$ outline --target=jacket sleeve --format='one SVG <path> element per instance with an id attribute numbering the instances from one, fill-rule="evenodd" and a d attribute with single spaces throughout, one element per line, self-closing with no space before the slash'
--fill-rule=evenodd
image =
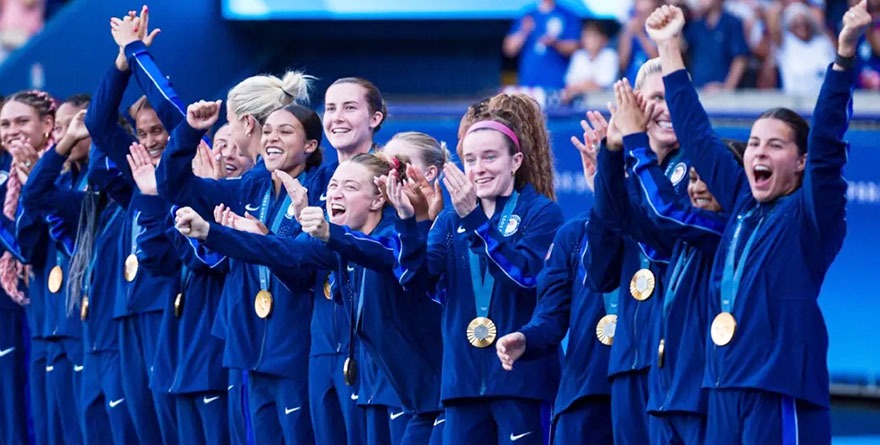
<path id="1" fill-rule="evenodd" d="M 732 211 L 739 196 L 750 193 L 749 187 L 744 171 L 721 141 L 716 137 L 707 114 L 701 104 L 697 93 L 686 70 L 679 70 L 664 77 L 666 92 L 666 98 L 674 128 L 681 144 L 694 164 L 697 171 L 707 184 L 709 189 L 725 210 Z"/>
<path id="2" fill-rule="evenodd" d="M 142 41 L 136 40 L 125 47 L 124 52 L 133 76 L 149 102 L 155 109 L 160 120 L 167 129 L 174 129 L 186 116 L 186 109 L 169 80 L 163 75 L 149 51 Z"/>
<path id="3" fill-rule="evenodd" d="M 93 142 L 113 161 L 125 180 L 129 183 L 134 183 L 126 158 L 130 145 L 137 140 L 118 124 L 118 113 L 130 75 L 130 71 L 120 71 L 112 65 L 93 96 L 85 118 L 85 123 Z"/>
<path id="4" fill-rule="evenodd" d="M 624 243 L 621 235 L 608 228 L 604 221 L 596 215 L 595 209 L 590 215 L 590 221 L 586 228 L 589 248 L 583 253 L 584 267 L 586 271 L 586 285 L 590 288 L 599 292 L 609 292 L 619 287 L 623 264 L 624 248 Z"/>
<path id="5" fill-rule="evenodd" d="M 714 252 L 726 225 L 727 219 L 723 214 L 692 207 L 689 198 L 678 195 L 659 165 L 655 154 L 647 145 L 647 136 L 642 135 L 644 140 L 640 144 L 634 143 L 634 147 L 628 150 L 628 155 L 635 160 L 631 172 L 639 193 L 635 206 L 647 221 L 645 231 L 651 233 L 651 238 L 673 240 L 681 239 L 690 244 Z"/>
<path id="6" fill-rule="evenodd" d="M 122 173 L 113 161 L 97 146 L 93 144 L 90 149 L 90 153 L 88 169 L 88 180 L 98 190 L 103 192 L 116 202 L 126 208 L 131 199 L 134 187 L 132 183 L 122 180 Z"/>
<path id="7" fill-rule="evenodd" d="M 847 183 L 843 176 L 843 169 L 848 157 L 848 143 L 843 139 L 848 127 L 852 111 L 852 90 L 856 74 L 855 70 L 836 71 L 829 66 L 814 110 L 808 142 L 808 152 L 803 182 L 805 203 L 814 226 L 826 241 L 832 241 L 831 249 L 838 250 L 843 239 L 840 227 L 845 218 L 846 196 Z"/>
<path id="8" fill-rule="evenodd" d="M 139 262 L 149 271 L 161 276 L 178 276 L 182 264 L 174 246 L 168 238 L 166 231 L 169 204 L 160 197 L 137 194 L 132 204 L 141 212 L 138 222 L 143 229 L 137 237 L 137 254 Z"/>
<path id="9" fill-rule="evenodd" d="M 595 176 L 594 208 L 598 217 L 602 219 L 608 227 L 621 233 L 626 225 L 629 201 L 625 186 L 625 169 L 624 156 L 622 152 L 613 152 L 604 147 L 604 143 L 597 156 L 597 172 Z"/>
<path id="10" fill-rule="evenodd" d="M 567 224 L 557 233 L 544 266 L 538 277 L 538 302 L 531 319 L 520 331 L 526 338 L 526 355 L 530 357 L 543 355 L 555 352 L 569 328 L 573 286 L 577 272 L 577 264 L 571 260 L 578 248 L 577 232 L 572 228 L 582 228 L 584 224 Z"/>
<path id="11" fill-rule="evenodd" d="M 220 254 L 246 262 L 268 266 L 272 268 L 294 268 L 298 266 L 304 266 L 335 270 L 338 265 L 338 256 L 319 241 L 307 235 L 303 234 L 295 238 L 270 235 L 260 235 L 239 231 L 212 223 L 205 243 L 206 247 Z"/>
<path id="12" fill-rule="evenodd" d="M 384 272 L 390 269 L 394 269 L 395 276 L 399 277 L 402 273 L 402 269 L 395 256 L 395 251 L 400 251 L 398 238 L 391 236 L 372 236 L 353 230 L 346 226 L 342 226 L 330 223 L 330 236 L 326 244 L 327 247 L 335 252 L 341 257 L 352 261 L 366 268 Z"/>
<path id="13" fill-rule="evenodd" d="M 395 227 L 399 242 L 398 250 L 394 252 L 399 264 L 399 273 L 397 277 L 401 285 L 406 289 L 413 283 L 427 284 L 428 288 L 434 288 L 439 278 L 446 270 L 446 258 L 449 246 L 448 239 L 451 235 L 449 227 L 451 216 L 450 211 L 444 211 L 437 218 L 431 226 L 427 222 L 417 223 L 415 218 L 401 219 L 396 220 Z"/>
<path id="14" fill-rule="evenodd" d="M 44 261 L 47 237 L 46 225 L 39 214 L 20 206 L 14 226 L 14 234 L 3 230 L 4 234 L 0 235 L 4 238 L 4 242 L 6 249 L 22 263 L 30 264 L 36 266 L 42 266 L 42 262 Z"/>
<path id="15" fill-rule="evenodd" d="M 543 266 L 543 261 L 557 231 L 564 221 L 561 208 L 555 203 L 551 202 L 539 209 L 530 211 L 519 226 L 527 229 L 515 243 L 511 237 L 505 237 L 490 221 L 479 206 L 460 221 L 465 231 L 473 231 L 481 243 L 472 244 L 471 250 L 478 254 L 485 255 L 495 267 L 488 268 L 497 280 L 509 280 L 522 288 L 535 288 L 537 284 L 537 276 Z"/>
<path id="16" fill-rule="evenodd" d="M 78 224 L 81 205 L 84 193 L 72 188 L 60 187 L 55 183 L 60 174 L 66 158 L 56 153 L 54 149 L 49 149 L 40 159 L 35 166 L 22 190 L 21 196 L 22 206 L 35 212 L 56 215 L 75 234 Z"/>
<path id="17" fill-rule="evenodd" d="M 190 206 L 199 214 L 205 216 L 213 215 L 214 207 L 223 202 L 237 209 L 237 202 L 230 202 L 230 198 L 239 199 L 241 179 L 216 180 L 196 177 L 192 171 L 192 161 L 196 154 L 199 141 L 204 132 L 191 128 L 187 122 L 183 121 L 173 130 L 161 160 L 156 169 L 156 178 L 159 195 L 174 204 L 182 206 Z"/>

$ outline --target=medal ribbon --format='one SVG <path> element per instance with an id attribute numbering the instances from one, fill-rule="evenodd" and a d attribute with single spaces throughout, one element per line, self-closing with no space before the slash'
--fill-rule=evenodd
<path id="1" fill-rule="evenodd" d="M 492 298 L 494 283 L 494 277 L 489 273 L 488 264 L 484 273 L 481 269 L 479 255 L 468 249 L 469 263 L 470 272 L 476 307 L 476 312 L 478 317 L 487 317 Z M 499 231 L 503 234 L 518 201 L 518 192 L 514 191 L 505 205 L 497 226 Z"/>
<path id="2" fill-rule="evenodd" d="M 181 277 L 180 281 L 181 285 L 180 290 L 181 293 L 185 293 L 185 292 L 189 285 L 194 275 L 191 269 L 187 267 L 185 263 L 182 263 L 181 268 Z"/>
<path id="3" fill-rule="evenodd" d="M 345 264 L 348 271 L 348 285 L 350 305 L 350 332 L 348 358 L 354 361 L 355 343 L 355 339 L 357 331 L 361 324 L 364 299 L 365 282 L 363 270 L 361 271 L 360 282 L 360 288 L 356 303 L 354 300 L 354 287 L 356 282 L 358 267 L 352 267 L 351 264 Z"/>
<path id="4" fill-rule="evenodd" d="M 97 252 L 92 252 L 92 258 L 84 274 L 83 279 L 84 283 L 82 284 L 83 288 L 83 295 L 91 297 L 89 293 L 91 285 L 91 274 L 98 259 L 96 253 Z M 113 224 L 116 219 L 122 212 L 122 208 L 118 206 L 100 233 L 96 238 L 96 240 L 102 237 Z"/>
<path id="5" fill-rule="evenodd" d="M 736 249 L 743 231 L 743 227 L 746 220 L 752 217 L 756 209 L 754 209 L 746 213 L 737 217 L 737 223 L 727 252 L 722 276 L 721 289 L 721 311 L 731 313 L 737 296 L 738 290 L 745 267 L 745 262 L 752 247 L 762 224 L 764 220 L 764 215 L 757 223 L 745 244 L 739 258 L 738 263 L 735 259 L 736 253 Z"/>
<path id="6" fill-rule="evenodd" d="M 273 233 L 277 232 L 284 217 L 287 208 L 292 203 L 289 196 L 285 191 L 283 200 L 269 226 L 269 230 Z M 260 221 L 268 225 L 268 216 L 271 196 L 274 190 L 273 183 L 270 181 L 261 203 L 259 218 Z M 270 272 L 268 266 L 257 266 L 259 275 L 261 290 L 269 290 L 269 280 Z M 301 183 L 304 178 L 304 171 L 297 178 Z"/>
<path id="7" fill-rule="evenodd" d="M 672 271 L 667 289 L 664 295 L 663 306 L 663 320 L 666 320 L 671 306 L 682 280 L 692 261 L 695 256 L 696 250 L 694 247 L 688 246 L 684 252 L 678 257 Z"/>
<path id="8" fill-rule="evenodd" d="M 140 227 L 138 221 L 139 216 L 141 212 L 140 211 L 136 211 L 133 218 L 131 225 L 131 247 L 130 254 L 135 254 L 137 250 L 137 236 L 140 231 Z"/>

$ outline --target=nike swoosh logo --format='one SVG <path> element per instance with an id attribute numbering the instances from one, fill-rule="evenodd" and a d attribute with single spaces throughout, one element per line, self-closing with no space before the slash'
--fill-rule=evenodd
<path id="1" fill-rule="evenodd" d="M 435 427 L 445 422 L 447 420 L 444 418 L 442 419 L 435 419 L 433 426 Z"/>
<path id="2" fill-rule="evenodd" d="M 46 366 L 45 371 L 48 372 L 52 372 L 54 370 L 54 366 L 50 365 L 48 366 Z"/>
<path id="3" fill-rule="evenodd" d="M 16 347 L 12 347 L 4 350 L 0 350 L 0 357 L 6 356 L 7 355 L 16 349 L 14 348 Z"/>
<path id="4" fill-rule="evenodd" d="M 531 434 L 531 431 L 521 434 L 517 435 L 515 435 L 512 433 L 511 432 L 510 439 L 512 441 L 518 441 L 518 440 Z"/>
<path id="5" fill-rule="evenodd" d="M 463 226 L 459 226 L 457 230 L 457 233 L 465 233 L 466 231 L 464 227 Z"/>
<path id="6" fill-rule="evenodd" d="M 350 265 L 348 265 L 347 268 L 348 272 L 353 272 L 355 271 L 355 267 Z"/>
<path id="7" fill-rule="evenodd" d="M 112 408 L 114 408 L 120 404 L 124 401 L 124 398 L 113 401 L 110 401 L 109 403 L 109 407 Z"/>
<path id="8" fill-rule="evenodd" d="M 75 372 L 80 372 L 84 370 L 84 366 L 82 365 L 74 365 L 73 370 Z"/>
<path id="9" fill-rule="evenodd" d="M 390 416 L 390 420 L 395 420 L 405 414 L 404 410 L 400 412 L 396 413 L 391 413 Z"/>
<path id="10" fill-rule="evenodd" d="M 288 415 L 293 412 L 298 411 L 302 408 L 301 407 L 297 407 L 289 409 L 288 410 L 285 406 L 285 415 Z"/>
<path id="11" fill-rule="evenodd" d="M 248 204 L 249 205 L 245 205 L 245 210 L 252 212 L 258 211 L 260 207 L 256 206 L 252 206 Z"/>
<path id="12" fill-rule="evenodd" d="M 209 398 L 206 395 L 203 399 L 203 403 L 207 405 L 219 399 L 219 396 L 217 396 Z"/>
<path id="13" fill-rule="evenodd" d="M 326 201 L 327 198 L 326 193 L 323 193 L 319 198 L 320 201 Z"/>
<path id="14" fill-rule="evenodd" d="M 227 391 L 231 391 L 234 387 L 234 385 L 229 385 L 227 389 Z"/>
<path id="15" fill-rule="evenodd" d="M 356 401 L 359 399 L 359 395 L 357 394 L 351 394 L 351 400 Z"/>

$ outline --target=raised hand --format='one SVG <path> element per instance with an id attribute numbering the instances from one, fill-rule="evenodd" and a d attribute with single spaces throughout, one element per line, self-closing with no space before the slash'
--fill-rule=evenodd
<path id="1" fill-rule="evenodd" d="M 70 122 L 64 137 L 68 137 L 71 138 L 72 142 L 76 143 L 89 137 L 89 133 L 84 122 L 86 115 L 86 110 L 81 110 L 76 113 Z"/>
<path id="2" fill-rule="evenodd" d="M 29 138 L 24 137 L 10 142 L 7 148 L 12 155 L 15 162 L 15 173 L 22 184 L 26 184 L 30 173 L 39 159 L 39 154 L 33 146 Z"/>
<path id="3" fill-rule="evenodd" d="M 675 6 L 663 5 L 655 10 L 647 19 L 645 25 L 646 32 L 651 39 L 659 45 L 675 39 L 678 39 L 685 24 L 685 18 L 682 10 Z"/>
<path id="4" fill-rule="evenodd" d="M 477 196 L 473 184 L 461 170 L 454 163 L 446 163 L 443 170 L 444 174 L 443 183 L 450 195 L 452 205 L 459 217 L 463 218 L 472 212 L 477 206 Z"/>
<path id="5" fill-rule="evenodd" d="M 196 156 L 194 157 L 192 167 L 194 175 L 201 178 L 219 179 L 221 178 L 215 176 L 216 173 L 215 162 L 210 150 L 202 140 L 198 147 Z"/>
<path id="6" fill-rule="evenodd" d="M 133 17 L 130 13 L 122 18 L 112 17 L 110 20 L 111 34 L 115 42 L 119 47 L 121 49 L 133 42 L 139 40 L 138 32 L 139 22 L 138 17 Z"/>
<path id="7" fill-rule="evenodd" d="M 838 38 L 838 55 L 845 57 L 851 57 L 855 56 L 856 47 L 860 38 L 864 34 L 867 27 L 872 21 L 871 15 L 868 9 L 867 0 L 863 0 L 850 8 L 843 16 L 843 27 Z"/>
<path id="8" fill-rule="evenodd" d="M 290 208 L 292 208 L 294 217 L 300 223 L 299 217 L 300 213 L 309 205 L 308 198 L 308 189 L 303 186 L 299 181 L 283 171 L 275 169 L 272 174 L 274 178 L 278 178 L 281 182 L 291 200 Z"/>
<path id="9" fill-rule="evenodd" d="M 230 209 L 221 204 L 215 207 L 215 220 L 222 225 L 236 230 L 261 235 L 268 235 L 269 229 L 258 219 L 246 212 L 244 216 L 240 216 Z"/>
<path id="10" fill-rule="evenodd" d="M 501 337 L 496 343 L 496 352 L 498 357 L 501 362 L 503 368 L 507 371 L 511 371 L 515 362 L 523 355 L 526 349 L 526 338 L 521 332 L 515 332 Z"/>
<path id="11" fill-rule="evenodd" d="M 207 130 L 213 126 L 217 121 L 219 117 L 221 100 L 215 101 L 199 101 L 188 106 L 187 111 L 187 122 L 193 129 L 200 130 Z"/>
<path id="12" fill-rule="evenodd" d="M 132 173 L 133 178 L 142 194 L 155 196 L 158 195 L 155 173 L 155 167 L 152 163 L 151 158 L 145 147 L 136 142 L 131 144 L 129 151 L 131 151 L 126 157 Z"/>
<path id="13" fill-rule="evenodd" d="M 385 183 L 386 188 L 385 192 L 389 202 L 397 211 L 398 216 L 401 220 L 412 218 L 416 213 L 415 207 L 409 194 L 404 191 L 406 187 L 401 181 L 397 170 L 392 169 L 387 177 L 384 176 L 378 180 Z M 423 211 L 427 212 L 427 201 L 423 201 L 424 205 Z"/>
<path id="14" fill-rule="evenodd" d="M 203 240 L 207 238 L 210 227 L 210 224 L 190 207 L 185 207 L 177 210 L 175 217 L 175 226 L 178 231 L 186 237 Z"/>
<path id="15" fill-rule="evenodd" d="M 140 16 L 137 18 L 139 25 L 137 28 L 137 35 L 139 40 L 143 41 L 144 45 L 148 47 L 150 46 L 155 38 L 161 31 L 159 28 L 149 31 L 149 18 L 150 14 L 147 5 L 143 5 Z"/>
<path id="16" fill-rule="evenodd" d="M 434 184 L 429 183 L 421 170 L 408 163 L 406 170 L 406 174 L 412 183 L 421 193 L 426 199 L 428 206 L 428 212 L 427 216 L 431 221 L 435 220 L 444 207 L 442 191 L 440 185 L 439 180 L 435 180 Z"/>
<path id="17" fill-rule="evenodd" d="M 300 221 L 303 231 L 304 232 L 315 238 L 325 242 L 329 239 L 329 224 L 324 215 L 324 210 L 320 207 L 312 207 L 314 206 L 303 209 L 300 215 Z"/>
<path id="18" fill-rule="evenodd" d="M 580 152 L 581 156 L 585 179 L 589 188 L 593 190 L 593 181 L 597 166 L 597 155 L 602 139 L 604 139 L 609 127 L 609 125 L 602 114 L 597 111 L 588 111 L 586 114 L 587 120 L 581 120 L 580 124 L 584 132 L 582 141 L 572 135 L 571 141 L 575 148 Z"/>
<path id="19" fill-rule="evenodd" d="M 614 92 L 616 103 L 616 109 L 613 110 L 612 119 L 621 136 L 625 136 L 646 131 L 649 117 L 653 115 L 654 103 L 650 101 L 644 110 L 640 105 L 640 101 L 636 96 L 631 87 L 628 80 L 625 78 L 614 83 Z"/>

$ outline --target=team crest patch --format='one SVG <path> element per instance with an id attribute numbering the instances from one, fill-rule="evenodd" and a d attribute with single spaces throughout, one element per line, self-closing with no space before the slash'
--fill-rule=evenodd
<path id="1" fill-rule="evenodd" d="M 677 186 L 685 176 L 687 169 L 687 165 L 683 162 L 679 162 L 675 167 L 670 177 L 670 180 L 673 186 Z"/>
<path id="2" fill-rule="evenodd" d="M 8 180 L 9 174 L 7 171 L 0 171 L 0 185 L 2 185 Z"/>
<path id="3" fill-rule="evenodd" d="M 521 220 L 518 215 L 512 215 L 508 221 L 503 233 L 504 237 L 508 237 L 516 233 L 519 227 Z"/>

